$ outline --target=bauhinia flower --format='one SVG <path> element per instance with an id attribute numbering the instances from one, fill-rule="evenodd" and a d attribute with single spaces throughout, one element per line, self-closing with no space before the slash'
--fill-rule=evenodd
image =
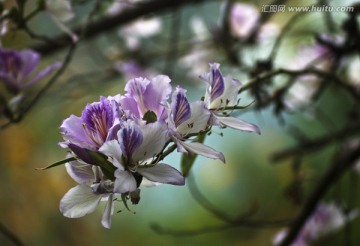
<path id="1" fill-rule="evenodd" d="M 161 152 L 165 145 L 168 138 L 166 124 L 159 122 L 150 123 L 146 124 L 140 121 L 140 126 L 133 121 L 129 121 L 118 131 L 118 138 L 114 140 L 108 141 L 100 148 L 100 152 L 108 156 L 113 165 L 117 168 L 114 174 L 115 178 L 114 188 L 114 192 L 122 194 L 124 193 L 136 191 L 141 182 L 143 177 L 153 182 L 177 185 L 184 185 L 184 178 L 181 173 L 174 168 L 166 164 L 158 163 L 151 164 L 151 159 Z"/>
<path id="2" fill-rule="evenodd" d="M 233 79 L 231 75 L 223 76 L 219 68 L 221 64 L 215 63 L 210 63 L 210 72 L 203 74 L 199 77 L 207 82 L 207 86 L 204 101 L 206 106 L 212 113 L 212 118 L 213 124 L 222 127 L 226 126 L 234 129 L 251 132 L 255 132 L 260 134 L 260 129 L 255 125 L 239 119 L 234 117 L 228 117 L 220 116 L 220 114 L 235 107 L 238 101 L 238 93 L 243 84 L 239 80 Z"/>
<path id="3" fill-rule="evenodd" d="M 55 69 L 59 68 L 62 64 L 57 62 L 47 67 L 39 72 L 35 72 L 38 66 L 40 61 L 40 56 L 38 53 L 31 50 L 24 50 L 20 51 L 12 50 L 7 50 L 0 47 L 0 80 L 5 86 L 8 91 L 13 94 L 18 94 L 23 91 L 29 88 L 42 79 L 48 75 Z"/>
<path id="4" fill-rule="evenodd" d="M 70 218 L 78 218 L 90 213 L 94 212 L 101 201 L 107 201 L 101 222 L 105 228 L 111 228 L 111 216 L 114 211 L 114 200 L 116 196 L 113 191 L 114 182 L 105 178 L 100 168 L 96 166 L 87 164 L 76 160 L 66 163 L 66 169 L 70 176 L 79 184 L 68 191 L 61 200 L 60 205 L 60 210 L 63 215 Z"/>
<path id="5" fill-rule="evenodd" d="M 211 115 L 210 111 L 206 108 L 204 102 L 200 101 L 189 103 L 186 94 L 186 90 L 182 89 L 181 87 L 177 87 L 172 96 L 171 107 L 171 111 L 169 119 L 169 126 L 170 134 L 173 140 L 177 145 L 178 151 L 186 153 L 189 151 L 193 153 L 202 155 L 209 158 L 215 159 L 219 159 L 225 163 L 225 159 L 223 154 L 201 143 L 195 142 L 190 142 L 186 141 L 185 137 L 195 133 L 199 133 L 206 130 L 209 126 L 208 124 L 210 119 Z"/>
<path id="6" fill-rule="evenodd" d="M 101 97 L 101 101 L 88 104 L 82 113 L 81 117 L 72 115 L 63 122 L 60 128 L 62 134 L 64 138 L 65 142 L 60 143 L 60 146 L 66 148 L 68 147 L 74 151 L 85 148 L 91 150 L 98 150 L 106 141 L 112 137 L 112 131 L 116 126 L 116 109 L 114 109 L 116 101 L 103 97 Z"/>
<path id="7" fill-rule="evenodd" d="M 300 232 L 297 237 L 291 245 L 292 246 L 308 246 L 312 245 L 321 238 L 336 231 L 340 229 L 347 223 L 353 219 L 357 216 L 357 211 L 352 211 L 348 214 L 345 214 L 338 206 L 333 203 L 327 204 L 323 203 L 319 204 L 313 213 L 308 219 Z M 283 241 L 287 234 L 287 230 L 283 229 L 278 233 L 274 236 L 273 243 L 275 245 L 279 245 Z"/>
<path id="8" fill-rule="evenodd" d="M 168 76 L 162 75 L 158 75 L 150 80 L 141 77 L 139 78 L 135 78 L 129 81 L 128 82 L 125 87 L 125 91 L 127 92 L 120 102 L 121 105 L 124 110 L 129 112 L 131 116 L 139 119 L 143 119 L 146 113 L 151 112 L 155 114 L 158 119 L 163 119 L 167 118 L 165 104 L 171 92 L 170 79 Z"/>

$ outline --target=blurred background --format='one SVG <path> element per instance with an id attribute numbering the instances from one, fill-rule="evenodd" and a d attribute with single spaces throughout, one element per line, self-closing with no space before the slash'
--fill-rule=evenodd
<path id="1" fill-rule="evenodd" d="M 278 113 L 276 104 L 261 106 L 255 95 L 248 91 L 240 94 L 240 105 L 246 105 L 255 100 L 254 104 L 244 110 L 233 112 L 240 118 L 258 125 L 262 131 L 261 135 L 216 128 L 205 143 L 225 154 L 226 164 L 199 156 L 184 187 L 166 185 L 141 189 L 141 202 L 131 207 L 132 213 L 124 208 L 113 216 L 111 230 L 103 228 L 100 223 L 104 203 L 93 213 L 78 219 L 67 219 L 59 212 L 59 203 L 64 194 L 77 183 L 68 176 L 63 166 L 43 171 L 34 170 L 65 158 L 67 151 L 57 146 L 62 140 L 59 130 L 62 121 L 72 114 L 79 116 L 87 103 L 98 101 L 100 96 L 109 96 L 124 92 L 124 85 L 131 77 L 167 74 L 172 80 L 172 86 L 182 85 L 193 102 L 204 96 L 205 84 L 197 76 L 209 70 L 208 62 L 219 62 L 224 75 L 231 74 L 245 84 L 255 77 L 255 68 L 270 55 L 279 36 L 286 32 L 272 58 L 272 69 L 283 67 L 301 69 L 315 54 L 316 35 L 328 32 L 325 12 L 298 13 L 289 11 L 288 6 L 311 6 L 320 3 L 316 1 L 285 1 L 278 3 L 263 1 L 204 1 L 197 4 L 188 4 L 149 15 L 80 42 L 68 68 L 23 120 L 0 131 L 0 223 L 19 238 L 26 245 L 245 245 L 270 245 L 273 237 L 287 223 L 266 223 L 273 221 L 290 221 L 298 214 L 305 199 L 329 166 L 340 141 L 321 150 L 302 157 L 300 168 L 291 157 L 274 163 L 271 158 L 275 153 L 296 145 L 300 135 L 311 139 L 343 128 L 349 121 L 348 113 L 355 104 L 344 91 L 329 87 L 313 103 L 309 98 L 317 81 L 292 87 L 286 97 L 286 109 Z M 346 173 L 326 194 L 325 201 L 337 201 L 350 210 L 359 206 L 359 191 L 358 172 L 354 170 Z M 343 245 L 347 242 L 360 243 L 360 223 L 358 217 L 348 226 L 323 239 L 318 245 Z M 28 22 L 29 27 L 39 35 L 54 37 L 63 34 L 46 12 L 40 12 Z M 44 42 L 31 38 L 24 30 L 2 37 L 2 47 L 21 49 L 38 46 Z M 350 85 L 359 86 L 360 70 L 359 57 L 354 53 L 342 61 L 341 75 Z M 104 16 L 120 14 L 130 5 L 140 6 L 145 1 L 118 1 L 118 6 L 111 0 L 101 2 L 101 9 L 93 16 L 96 22 Z M 243 215 L 246 220 L 260 222 L 254 225 L 229 225 L 201 206 L 198 200 L 206 197 L 213 207 L 233 218 Z M 64 24 L 71 28 L 84 23 L 96 1 L 73 1 L 75 17 Z M 223 23 L 231 23 L 231 15 L 225 11 L 229 2 L 243 7 L 233 15 L 247 16 L 248 23 L 241 22 L 224 36 L 222 27 Z M 331 13 L 333 24 L 333 35 L 340 39 L 344 33 L 341 28 L 349 13 L 340 11 Z M 67 48 L 50 53 L 43 53 L 41 68 L 56 61 L 63 61 Z M 175 152 L 163 161 L 179 169 L 181 155 Z M 326 6 L 355 6 L 358 1 L 322 1 Z M 272 92 L 286 83 L 286 79 L 278 76 L 267 89 Z M 47 83 L 45 79 L 27 91 L 29 98 Z M 286 6 L 285 10 L 271 13 L 264 11 L 269 5 Z M 8 238 L 0 233 L 0 245 L 14 245 Z M 31 12 L 36 6 L 36 1 L 27 1 L 26 11 Z M 190 192 L 188 186 L 195 183 L 198 192 Z M 292 25 L 286 25 L 295 15 L 299 15 Z M 254 37 L 252 30 L 261 28 Z M 10 6 L 16 1 L 4 1 Z M 323 58 L 322 63 L 330 62 Z M 313 78 L 301 78 L 308 81 Z"/>

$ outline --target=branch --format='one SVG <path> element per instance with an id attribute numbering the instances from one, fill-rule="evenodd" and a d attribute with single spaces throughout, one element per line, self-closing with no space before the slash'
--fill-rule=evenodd
<path id="1" fill-rule="evenodd" d="M 288 220 L 250 220 L 247 218 L 254 214 L 254 209 L 252 208 L 248 211 L 232 218 L 222 211 L 213 206 L 200 191 L 197 186 L 193 177 L 188 179 L 189 190 L 191 194 L 196 201 L 206 210 L 219 219 L 226 223 L 224 224 L 210 226 L 194 229 L 172 229 L 164 228 L 154 222 L 151 227 L 154 231 L 160 234 L 165 234 L 175 236 L 194 236 L 206 233 L 217 232 L 238 227 L 244 227 L 257 229 L 258 228 L 281 227 L 289 225 L 290 221 Z"/>
<path id="2" fill-rule="evenodd" d="M 127 9 L 127 10 L 115 16 L 111 16 L 105 17 L 99 20 L 92 23 L 87 27 L 87 31 L 82 38 L 87 39 L 94 37 L 100 34 L 135 20 L 140 17 L 156 13 L 190 4 L 199 4 L 210 0 L 155 0 L 151 1 L 145 2 L 136 7 Z M 62 34 L 53 38 L 56 40 L 56 44 L 45 43 L 33 46 L 32 49 L 33 49 L 45 56 L 57 51 L 71 44 L 73 42 L 67 34 Z M 72 32 L 78 35 L 80 34 L 83 27 L 82 25 L 73 28 Z"/>
<path id="3" fill-rule="evenodd" d="M 301 154 L 318 150 L 328 146 L 333 143 L 337 143 L 342 141 L 348 137 L 352 137 L 360 131 L 360 124 L 356 124 L 352 126 L 345 128 L 337 132 L 332 132 L 328 135 L 326 135 L 314 140 L 304 141 L 298 145 L 294 147 L 275 154 L 272 158 L 273 161 L 279 161 L 283 159 L 294 155 Z"/>
<path id="4" fill-rule="evenodd" d="M 323 176 L 318 185 L 310 196 L 307 200 L 302 210 L 297 218 L 292 225 L 283 241 L 279 246 L 286 246 L 291 244 L 297 236 L 308 218 L 313 212 L 316 207 L 318 203 L 323 197 L 329 189 L 351 166 L 355 164 L 358 159 L 360 155 L 360 147 L 357 148 L 350 153 L 344 156 L 338 160 L 334 162 L 334 163 Z"/>
<path id="5" fill-rule="evenodd" d="M 4 226 L 0 223 L 0 232 L 7 238 L 15 245 L 18 246 L 22 246 L 24 245 L 16 235 L 15 235 Z"/>
<path id="6" fill-rule="evenodd" d="M 294 70 L 279 68 L 279 69 L 261 74 L 250 81 L 240 89 L 239 93 L 249 89 L 255 88 L 261 81 L 274 77 L 278 75 L 286 75 L 296 77 L 307 75 L 313 75 L 323 79 L 326 79 L 333 82 L 342 88 L 347 92 L 355 99 L 360 102 L 360 96 L 352 86 L 347 84 L 343 81 L 336 75 L 331 72 L 321 70 L 314 68 L 307 68 L 300 70 Z"/>

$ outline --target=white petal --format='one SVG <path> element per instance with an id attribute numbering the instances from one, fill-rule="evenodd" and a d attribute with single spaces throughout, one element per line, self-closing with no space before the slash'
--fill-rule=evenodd
<path id="1" fill-rule="evenodd" d="M 62 214 L 66 217 L 73 218 L 78 218 L 93 212 L 97 207 L 102 197 L 102 195 L 94 193 L 92 189 L 88 185 L 81 184 L 69 190 L 64 196 L 61 200 L 60 205 L 60 210 Z"/>
<path id="2" fill-rule="evenodd" d="M 159 122 L 153 122 L 155 123 L 151 123 L 144 125 L 140 126 L 140 128 L 143 134 L 143 141 L 139 148 L 135 150 L 133 156 L 133 160 L 136 161 L 145 160 L 151 158 L 157 154 L 160 153 L 164 146 L 167 140 L 167 128 L 166 124 Z"/>
<path id="3" fill-rule="evenodd" d="M 177 127 L 177 131 L 184 135 L 190 134 L 193 133 L 197 133 L 206 129 L 208 125 L 209 117 L 210 119 L 211 113 L 206 108 L 204 102 L 200 101 L 198 101 L 190 104 L 191 115 L 190 119 L 186 120 L 185 122 L 181 124 Z"/>
<path id="4" fill-rule="evenodd" d="M 166 164 L 158 164 L 152 167 L 142 167 L 144 168 L 139 167 L 137 172 L 149 180 L 155 182 L 177 185 L 183 185 L 185 184 L 185 180 L 182 174 L 176 169 Z"/>
<path id="5" fill-rule="evenodd" d="M 144 177 L 143 178 L 141 184 L 142 187 L 147 187 L 147 188 L 151 187 L 155 187 L 156 186 L 161 185 L 161 183 L 155 182 L 153 182 L 149 180 Z"/>
<path id="6" fill-rule="evenodd" d="M 255 125 L 239 119 L 238 118 L 230 117 L 220 117 L 216 116 L 217 119 L 222 125 L 235 129 L 250 132 L 255 132 L 260 135 L 261 133 L 260 129 Z"/>
<path id="7" fill-rule="evenodd" d="M 134 177 L 130 172 L 117 169 L 115 172 L 115 176 L 116 178 L 114 184 L 114 192 L 122 194 L 123 193 L 134 191 L 138 188 L 137 187 L 136 181 Z"/>
<path id="8" fill-rule="evenodd" d="M 76 161 L 72 161 L 65 164 L 66 169 L 68 173 L 74 180 L 80 184 L 91 182 L 95 180 L 95 177 L 94 172 L 92 168 L 93 166 L 88 164 L 79 162 L 80 161 L 74 160 Z"/>
<path id="9" fill-rule="evenodd" d="M 123 165 L 121 163 L 122 156 L 122 152 L 119 144 L 117 140 L 106 141 L 100 148 L 99 151 L 104 154 L 112 158 L 111 162 L 115 165 L 114 166 L 122 170 L 124 169 Z"/>
<path id="10" fill-rule="evenodd" d="M 208 146 L 201 143 L 195 142 L 181 142 L 179 141 L 180 144 L 184 146 L 184 148 L 193 153 L 201 155 L 208 158 L 215 159 L 219 159 L 223 162 L 225 163 L 225 158 L 223 154 L 222 153 L 215 150 Z"/>
<path id="11" fill-rule="evenodd" d="M 111 194 L 110 195 L 108 198 L 108 200 L 105 208 L 103 213 L 101 222 L 103 226 L 104 227 L 108 229 L 112 228 L 111 227 L 111 218 L 113 214 L 114 210 L 114 205 L 113 196 L 115 195 Z"/>

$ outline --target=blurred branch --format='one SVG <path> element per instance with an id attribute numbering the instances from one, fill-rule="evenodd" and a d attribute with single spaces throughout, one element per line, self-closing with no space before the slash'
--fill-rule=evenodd
<path id="1" fill-rule="evenodd" d="M 200 191 L 197 186 L 193 177 L 190 175 L 188 179 L 188 185 L 190 192 L 193 197 L 204 209 L 208 211 L 219 219 L 227 223 L 221 225 L 211 226 L 195 229 L 187 229 L 183 230 L 179 229 L 170 229 L 164 228 L 157 224 L 152 224 L 151 227 L 154 231 L 160 234 L 166 234 L 174 236 L 194 236 L 206 233 L 217 232 L 238 227 L 245 227 L 257 229 L 257 228 L 280 227 L 286 226 L 290 224 L 290 220 L 275 220 L 271 221 L 261 220 L 249 220 L 248 218 L 253 215 L 256 211 L 253 207 L 248 211 L 232 218 L 211 204 Z"/>
<path id="2" fill-rule="evenodd" d="M 303 154 L 310 152 L 316 151 L 325 147 L 327 147 L 334 143 L 338 143 L 349 137 L 352 137 L 360 132 L 360 124 L 358 123 L 340 130 L 336 132 L 331 132 L 327 135 L 318 138 L 314 140 L 303 141 L 296 146 L 285 150 L 280 152 L 273 155 L 272 160 L 275 161 L 279 161 L 285 158 L 296 155 Z"/>
<path id="3" fill-rule="evenodd" d="M 307 75 L 314 75 L 320 78 L 326 79 L 329 81 L 333 81 L 336 85 L 341 87 L 347 92 L 355 99 L 360 102 L 360 96 L 357 92 L 351 85 L 347 84 L 337 76 L 331 72 L 328 72 L 314 68 L 307 68 L 300 70 L 293 70 L 280 68 L 280 69 L 275 70 L 261 74 L 250 81 L 241 88 L 239 92 L 240 93 L 246 90 L 255 88 L 263 81 L 278 75 L 286 75 L 296 77 Z"/>
<path id="4" fill-rule="evenodd" d="M 4 226 L 0 223 L 0 232 L 7 238 L 15 245 L 18 246 L 22 246 L 24 245 L 18 237 L 10 231 Z"/>
<path id="5" fill-rule="evenodd" d="M 281 246 L 286 246 L 290 245 L 295 239 L 301 230 L 308 217 L 312 214 L 318 203 L 323 197 L 333 184 L 335 184 L 342 175 L 350 168 L 355 164 L 358 159 L 360 155 L 360 147 L 358 147 L 349 153 L 347 153 L 340 158 L 336 160 L 333 164 L 327 171 L 321 179 L 316 187 L 312 193 L 306 201 L 304 206 L 297 218 L 293 223 L 288 232 L 286 236 L 280 245 Z"/>
<path id="6" fill-rule="evenodd" d="M 213 0 L 178 0 L 174 1 L 164 0 L 154 0 L 152 1 L 145 2 L 136 7 L 128 9 L 115 16 L 111 16 L 105 17 L 99 20 L 92 23 L 87 27 L 88 31 L 83 35 L 82 39 L 88 39 L 96 36 L 101 33 L 103 33 L 117 27 L 130 22 L 140 17 L 170 9 L 178 8 L 185 5 L 192 4 L 198 4 Z M 56 42 L 56 44 L 45 43 L 33 46 L 32 48 L 40 53 L 44 56 L 49 55 L 69 45 L 73 42 L 67 34 L 62 34 L 53 38 Z M 81 33 L 83 25 L 72 28 L 73 33 L 77 34 Z"/>

